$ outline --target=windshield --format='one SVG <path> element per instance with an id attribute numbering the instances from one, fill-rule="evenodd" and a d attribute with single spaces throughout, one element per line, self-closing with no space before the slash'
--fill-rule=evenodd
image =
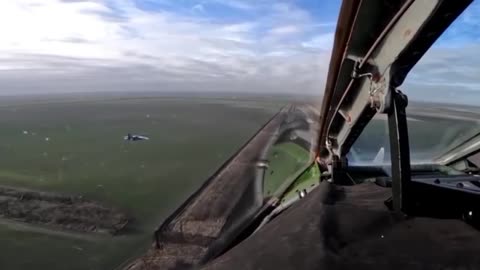
<path id="1" fill-rule="evenodd" d="M 408 114 L 408 122 L 411 160 L 412 164 L 429 163 L 456 148 L 464 142 L 479 134 L 480 132 L 480 123 L 477 119 L 468 117 L 460 118 L 451 117 L 444 115 L 445 111 L 434 107 L 426 108 L 427 104 L 422 104 L 422 107 L 414 107 L 411 103 L 409 111 L 413 111 L 418 112 Z M 349 154 L 349 159 L 353 164 L 368 163 L 373 162 L 381 150 L 384 158 L 375 162 L 389 162 L 390 158 L 390 149 L 387 119 L 385 115 L 379 115 L 372 120 L 353 146 Z M 436 132 L 432 135 L 432 130 Z"/>
<path id="2" fill-rule="evenodd" d="M 475 30 L 477 21 L 473 19 L 480 7 L 480 3 L 476 0 L 443 34 L 410 72 L 400 89 L 407 94 L 409 101 L 407 112 L 408 129 L 410 144 L 411 163 L 430 163 L 450 151 L 455 151 L 457 147 L 480 134 L 480 79 L 478 75 L 480 71 L 480 54 L 473 52 L 480 47 L 480 34 Z M 376 163 L 390 163 L 390 158 L 387 115 L 377 115 L 368 125 L 352 147 L 348 157 L 351 164 Z"/>

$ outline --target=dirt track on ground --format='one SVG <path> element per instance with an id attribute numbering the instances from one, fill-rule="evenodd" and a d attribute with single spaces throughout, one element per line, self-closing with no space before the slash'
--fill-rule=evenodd
<path id="1" fill-rule="evenodd" d="M 48 228 L 65 230 L 86 233 L 104 233 L 114 235 L 119 233 L 129 222 L 127 215 L 116 209 L 105 207 L 96 202 L 86 199 L 81 196 L 71 196 L 54 193 L 29 190 L 10 187 L 0 186 L 0 218 L 32 225 L 40 225 Z"/>

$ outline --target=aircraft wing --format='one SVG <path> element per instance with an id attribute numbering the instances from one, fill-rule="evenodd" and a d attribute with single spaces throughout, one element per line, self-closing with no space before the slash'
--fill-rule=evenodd
<path id="1" fill-rule="evenodd" d="M 294 187 L 302 186 L 302 192 L 309 191 L 318 186 L 319 172 L 317 168 L 311 166 L 314 162 L 317 137 L 317 126 L 318 112 L 316 106 L 306 105 L 290 105 L 283 108 L 276 114 L 247 142 L 208 179 L 199 190 L 190 196 L 156 231 L 154 247 L 144 256 L 126 265 L 124 269 L 177 269 L 181 267 L 196 267 L 220 255 L 227 249 L 253 232 L 275 209 L 286 208 L 301 197 Z"/>

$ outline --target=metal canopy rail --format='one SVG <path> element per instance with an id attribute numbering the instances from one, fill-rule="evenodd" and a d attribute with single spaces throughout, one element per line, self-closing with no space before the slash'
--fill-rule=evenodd
<path id="1" fill-rule="evenodd" d="M 397 90 L 410 70 L 443 32 L 461 13 L 473 1 L 469 0 L 450 1 L 444 0 L 365 0 L 363 1 L 344 1 L 341 8 L 321 112 L 319 137 L 317 154 L 319 162 L 330 171 L 333 181 L 342 180 L 342 171 L 348 167 L 346 156 L 353 144 L 376 113 L 388 113 L 392 162 L 393 184 L 393 205 L 396 210 L 408 211 L 411 177 L 407 126 L 405 113 L 406 97 Z"/>

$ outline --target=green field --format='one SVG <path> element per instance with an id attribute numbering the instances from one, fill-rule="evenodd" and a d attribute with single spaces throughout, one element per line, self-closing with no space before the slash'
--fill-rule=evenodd
<path id="1" fill-rule="evenodd" d="M 87 98 L 64 96 L 60 98 L 51 97 L 31 98 L 26 97 L 3 100 L 0 104 L 0 184 L 84 196 L 124 210 L 135 219 L 123 235 L 113 237 L 101 236 L 96 237 L 45 230 L 31 226 L 22 226 L 4 221 L 0 222 L 0 269 L 113 269 L 130 258 L 140 254 L 148 248 L 154 229 L 195 190 L 232 154 L 284 104 L 283 100 L 275 101 L 257 98 L 201 98 L 149 96 L 138 97 L 128 96 L 117 97 L 113 95 L 97 97 L 91 95 Z M 126 142 L 122 138 L 128 132 L 149 135 L 150 141 Z"/>

